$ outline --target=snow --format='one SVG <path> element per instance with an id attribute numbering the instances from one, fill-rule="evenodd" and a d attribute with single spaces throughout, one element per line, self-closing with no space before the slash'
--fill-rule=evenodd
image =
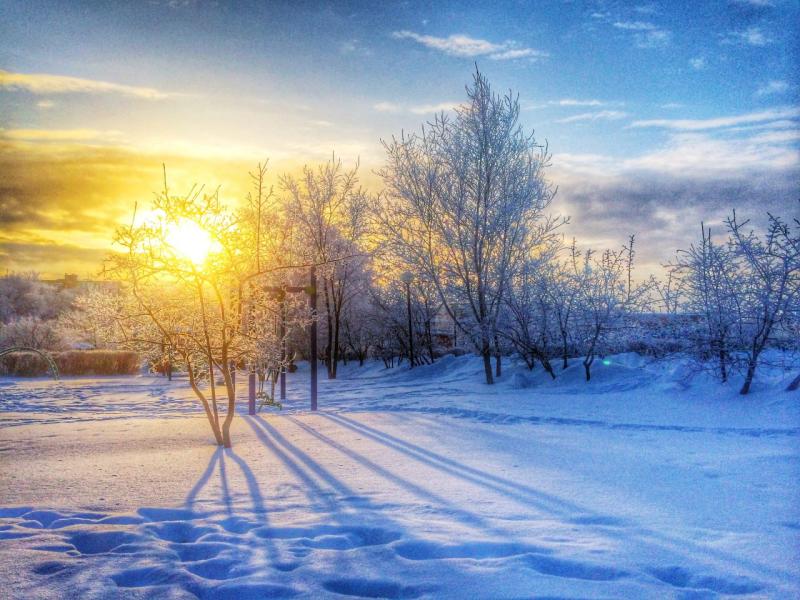
<path id="1" fill-rule="evenodd" d="M 0 592 L 14 598 L 280 598 L 284 597 L 479 598 L 794 598 L 800 596 L 800 395 L 781 391 L 791 374 L 766 370 L 751 396 L 739 397 L 736 381 L 722 387 L 701 375 L 689 378 L 680 360 L 651 363 L 635 355 L 620 355 L 598 364 L 588 385 L 578 361 L 552 383 L 546 375 L 508 362 L 497 386 L 482 385 L 482 364 L 474 357 L 446 357 L 432 366 L 386 370 L 379 364 L 345 367 L 338 381 L 320 381 L 320 412 L 308 412 L 307 365 L 289 376 L 289 399 L 282 410 L 234 420 L 234 450 L 218 449 L 185 381 L 151 377 L 0 380 Z"/>

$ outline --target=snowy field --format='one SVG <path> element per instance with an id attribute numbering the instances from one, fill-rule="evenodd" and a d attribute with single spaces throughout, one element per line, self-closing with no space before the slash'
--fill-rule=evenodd
<path id="1" fill-rule="evenodd" d="M 736 382 L 722 387 L 699 376 L 690 380 L 679 363 L 651 365 L 627 354 L 597 365 L 592 383 L 585 383 L 578 362 L 554 382 L 511 364 L 496 387 L 482 385 L 481 363 L 473 357 L 450 358 L 416 370 L 346 367 L 340 380 L 320 382 L 320 412 L 308 413 L 307 370 L 289 376 L 289 399 L 283 411 L 235 419 L 233 451 L 219 450 L 185 381 L 146 377 L 45 380 L 0 379 L 0 597 L 23 598 L 690 598 L 800 598 L 800 394 L 781 391 L 790 374 L 763 378 L 749 397 L 738 396 Z"/>

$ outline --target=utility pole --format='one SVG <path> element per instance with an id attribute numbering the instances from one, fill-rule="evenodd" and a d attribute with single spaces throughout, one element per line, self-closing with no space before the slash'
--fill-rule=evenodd
<path id="1" fill-rule="evenodd" d="M 407 306 L 408 327 L 409 343 L 409 360 L 410 368 L 414 367 L 413 329 L 412 318 L 410 292 L 410 286 L 413 276 L 409 271 L 405 271 L 401 277 L 402 281 L 405 282 Z"/>
<path id="2" fill-rule="evenodd" d="M 311 408 L 312 412 L 317 410 L 317 296 L 316 265 L 311 264 L 310 273 L 310 283 L 308 292 L 309 296 L 309 306 L 311 314 L 310 334 L 310 388 Z"/>
<path id="3" fill-rule="evenodd" d="M 280 375 L 280 395 L 281 401 L 286 401 L 286 360 L 287 356 L 286 333 L 286 306 L 285 295 L 281 298 L 280 307 L 280 326 L 279 333 L 281 342 L 280 362 L 281 366 Z"/>

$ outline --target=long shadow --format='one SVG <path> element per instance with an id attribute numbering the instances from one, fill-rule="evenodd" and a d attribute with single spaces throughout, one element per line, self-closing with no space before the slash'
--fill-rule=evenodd
<path id="1" fill-rule="evenodd" d="M 287 452 L 279 451 L 279 455 L 287 464 L 292 471 L 303 473 L 303 480 L 308 482 L 317 494 L 322 494 L 331 514 L 342 513 L 340 505 L 331 498 L 331 493 L 322 489 L 320 485 L 306 474 L 298 464 L 299 462 L 325 482 L 347 502 L 351 501 L 358 502 L 357 509 L 379 513 L 385 507 L 374 505 L 370 499 L 363 496 L 326 470 L 314 459 L 289 441 L 275 428 L 257 415 L 251 422 L 255 429 L 261 429 L 257 433 L 262 441 L 266 441 L 272 449 L 276 449 L 276 445 L 282 446 Z M 399 531 L 405 528 L 395 523 L 384 514 L 381 514 L 380 518 L 383 524 L 387 524 Z M 288 456 L 286 452 L 293 455 L 294 459 Z M 274 441 L 270 440 L 268 436 L 272 437 Z M 309 499 L 313 498 L 307 493 Z"/>
<path id="2" fill-rule="evenodd" d="M 369 499 L 364 497 L 326 470 L 315 460 L 289 441 L 276 429 L 259 416 L 246 419 L 260 440 L 282 460 L 289 470 L 307 485 L 306 496 L 312 503 L 321 499 L 324 503 L 327 514 L 321 515 L 328 523 L 338 523 L 344 527 L 352 526 L 352 522 L 344 522 L 341 517 L 348 512 L 331 497 L 331 492 L 323 489 L 321 485 L 305 471 L 303 467 L 313 473 L 345 499 L 355 501 L 357 498 L 360 503 L 357 507 L 348 506 L 359 510 L 359 526 L 369 521 L 367 511 L 377 516 L 380 528 L 401 534 L 406 530 L 382 511 L 383 507 L 374 505 Z M 352 571 L 351 558 L 349 552 L 337 552 L 333 558 L 337 566 L 337 571 L 344 573 Z"/>
<path id="3" fill-rule="evenodd" d="M 248 464 L 231 449 L 225 449 L 224 452 L 229 457 L 237 464 L 245 478 L 251 501 L 253 513 L 257 515 L 266 515 L 267 511 L 261 491 L 257 479 Z"/>
<path id="4" fill-rule="evenodd" d="M 507 535 L 510 533 L 493 526 L 484 519 L 477 515 L 463 510 L 447 499 L 389 471 L 361 454 L 348 448 L 292 417 L 286 417 L 304 431 L 335 449 L 343 455 L 369 469 L 387 480 L 391 481 L 420 498 L 453 508 L 447 513 L 456 516 L 463 522 L 467 524 Z"/>
<path id="5" fill-rule="evenodd" d="M 535 489 L 463 464 L 347 418 L 340 415 L 324 414 L 322 416 L 342 427 L 369 438 L 415 460 L 445 473 L 462 479 L 512 498 L 526 505 L 534 504 L 539 508 L 565 516 L 597 515 L 579 506 Z"/>
<path id="6" fill-rule="evenodd" d="M 303 485 L 304 492 L 314 510 L 323 510 L 334 512 L 336 508 L 335 504 L 318 483 L 304 470 L 281 448 L 266 434 L 273 428 L 268 429 L 260 416 L 244 418 L 245 422 L 251 427 L 262 444 L 276 456 Z"/>
<path id="7" fill-rule="evenodd" d="M 500 485 L 517 490 L 524 495 L 544 498 L 548 501 L 585 516 L 598 516 L 598 513 L 509 480 L 461 464 L 453 460 L 412 444 L 389 434 L 337 414 L 326 413 L 320 415 L 343 427 L 393 449 L 418 461 L 450 474 L 467 479 L 489 489 L 508 494 L 508 492 L 488 482 L 496 482 Z M 706 546 L 702 546 L 685 539 L 676 538 L 639 526 L 639 531 L 653 540 L 640 539 L 643 542 L 685 552 L 687 547 L 692 549 L 692 556 L 705 555 L 739 566 L 743 566 L 759 573 L 768 573 L 786 578 L 790 573 L 719 550 Z M 552 512 L 560 512 L 563 517 L 568 515 L 561 510 Z"/>
<path id="8" fill-rule="evenodd" d="M 225 462 L 225 454 L 224 449 L 218 449 L 220 459 L 219 462 L 219 471 L 222 496 L 222 500 L 225 506 L 226 513 L 230 516 L 233 516 L 233 507 L 229 487 Z"/>
<path id="9" fill-rule="evenodd" d="M 193 510 L 196 500 L 196 498 L 200 491 L 205 487 L 214 471 L 219 460 L 220 450 L 218 449 L 212 453 L 211 458 L 206 468 L 198 480 L 188 493 L 185 499 L 184 504 L 188 509 Z"/>

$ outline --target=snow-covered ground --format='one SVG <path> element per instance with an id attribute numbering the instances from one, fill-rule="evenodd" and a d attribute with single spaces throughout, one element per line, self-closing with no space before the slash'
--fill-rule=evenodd
<path id="1" fill-rule="evenodd" d="M 551 383 L 543 373 L 509 365 L 498 386 L 481 384 L 481 365 L 474 357 L 446 358 L 434 365 L 413 370 L 347 366 L 338 381 L 321 381 L 319 413 L 308 413 L 307 370 L 289 376 L 289 398 L 283 411 L 235 419 L 233 451 L 213 447 L 209 429 L 185 382 L 146 377 L 45 380 L 0 379 L 0 597 L 25 598 L 277 598 L 281 597 L 490 598 L 797 598 L 800 592 L 800 395 L 781 391 L 788 375 L 765 377 L 748 398 L 699 376 L 690 380 L 679 362 L 651 364 L 628 354 L 597 365 L 592 383 L 585 383 L 578 363 Z"/>

